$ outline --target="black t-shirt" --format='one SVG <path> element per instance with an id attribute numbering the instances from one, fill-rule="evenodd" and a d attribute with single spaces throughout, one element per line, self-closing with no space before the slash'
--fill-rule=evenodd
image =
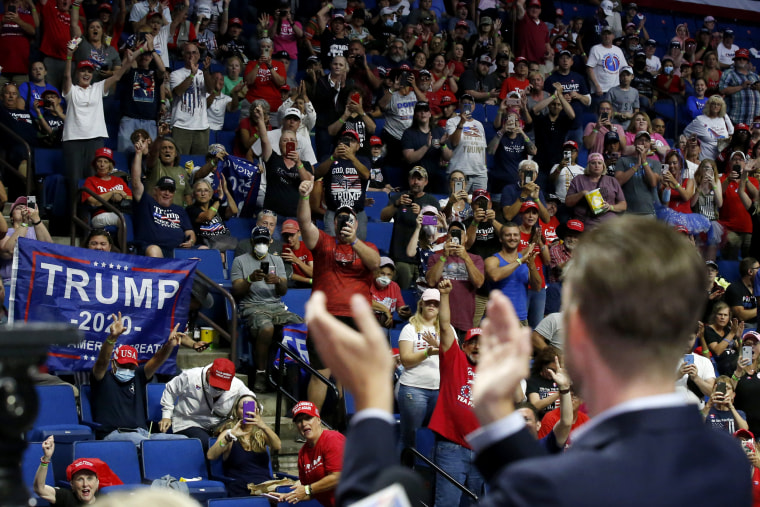
<path id="1" fill-rule="evenodd" d="M 367 132 L 367 128 L 362 116 L 356 114 L 347 118 L 340 131 L 334 138 L 337 142 L 345 131 L 351 130 L 355 131 L 359 135 L 360 149 L 358 153 L 364 156 L 369 156 L 370 153 L 369 148 L 369 137 Z"/>
<path id="2" fill-rule="evenodd" d="M 754 434 L 760 433 L 760 373 L 756 372 L 752 376 L 744 374 L 736 384 L 735 393 L 734 405 L 737 410 L 743 410 L 746 414 L 746 419 L 749 426 L 749 430 Z"/>
<path id="3" fill-rule="evenodd" d="M 357 212 L 363 211 L 366 195 L 367 179 L 363 178 L 358 171 L 353 163 L 347 159 L 337 159 L 332 162 L 329 172 L 324 176 L 323 185 L 325 202 L 328 210 L 335 211 L 342 206 L 349 206 Z M 368 160 L 360 160 L 368 169 L 370 165 Z"/>
<path id="4" fill-rule="evenodd" d="M 321 57 L 323 66 L 325 69 L 329 68 L 333 58 L 336 56 L 346 56 L 348 53 L 348 49 L 350 41 L 348 37 L 336 38 L 331 30 L 327 29 L 323 34 L 321 41 Z"/>
<path id="5" fill-rule="evenodd" d="M 442 151 L 431 144 L 431 146 L 420 160 L 412 164 L 407 164 L 409 169 L 414 166 L 421 166 L 425 168 L 430 176 L 441 172 L 440 162 Z M 401 146 L 402 150 L 411 149 L 415 150 L 427 144 L 428 134 L 421 131 L 415 128 L 408 128 L 403 134 L 401 140 Z M 445 131 L 439 127 L 433 127 L 431 131 L 433 141 L 439 140 L 445 135 Z"/>
<path id="6" fill-rule="evenodd" d="M 559 389 L 554 381 L 546 379 L 538 375 L 531 375 L 526 382 L 526 395 L 533 393 L 539 394 L 540 399 L 544 399 L 559 391 Z M 559 406 L 556 400 L 539 412 L 542 419 L 545 414 Z"/>
<path id="7" fill-rule="evenodd" d="M 526 143 L 523 136 L 518 134 L 514 139 L 505 134 L 501 139 L 495 153 L 494 163 L 489 170 L 489 179 L 496 178 L 503 184 L 512 184 L 518 182 L 518 167 L 520 162 L 526 158 L 525 147 L 526 149 Z M 498 191 L 499 189 L 494 188 L 494 191 Z"/>
<path id="8" fill-rule="evenodd" d="M 390 249 L 391 257 L 397 262 L 404 262 L 417 264 L 417 258 L 406 256 L 406 249 L 410 239 L 416 227 L 417 216 L 412 212 L 411 205 L 397 207 L 394 216 L 394 224 L 391 241 Z M 427 205 L 431 205 L 440 210 L 438 200 L 432 195 L 428 194 L 424 194 L 420 197 L 416 198 L 412 198 L 412 202 L 418 204 L 421 208 Z M 389 194 L 389 203 L 395 203 L 403 193 L 395 193 Z"/>
<path id="9" fill-rule="evenodd" d="M 741 281 L 730 284 L 726 290 L 724 298 L 725 302 L 731 307 L 739 306 L 745 309 L 752 309 L 757 308 L 757 303 L 755 297 L 746 287 Z M 753 324 L 757 323 L 757 316 L 744 321 L 747 323 Z"/>
<path id="10" fill-rule="evenodd" d="M 563 145 L 567 132 L 573 127 L 573 121 L 562 110 L 556 120 L 552 121 L 549 116 L 541 114 L 534 117 L 533 126 L 536 141 L 537 153 L 535 159 L 539 166 L 541 172 L 548 175 L 552 167 L 560 162 L 563 156 Z"/>
<path id="11" fill-rule="evenodd" d="M 132 118 L 148 120 L 156 120 L 158 115 L 160 102 L 160 91 L 163 80 L 158 78 L 156 70 L 151 69 L 147 70 L 136 68 L 127 71 L 121 79 L 121 99 L 120 106 L 122 115 Z"/>
<path id="12" fill-rule="evenodd" d="M 187 213 L 194 227 L 195 233 L 200 243 L 200 238 L 217 238 L 221 236 L 229 236 L 230 232 L 219 213 L 216 213 L 211 220 L 200 223 L 197 222 L 198 216 L 205 211 L 198 204 L 194 204 L 186 208 Z"/>
<path id="13" fill-rule="evenodd" d="M 639 93 L 640 96 L 652 98 L 654 93 L 654 78 L 648 71 L 638 72 L 634 71 L 633 77 L 631 83 L 631 87 L 636 89 Z"/>
<path id="14" fill-rule="evenodd" d="M 148 380 L 145 375 L 144 366 L 140 366 L 136 371 L 132 380 L 122 383 L 117 380 L 110 368 L 101 380 L 92 379 L 92 400 L 94 421 L 103 425 L 97 432 L 107 434 L 118 428 L 128 428 L 133 429 L 140 428 L 147 429 L 147 419 L 145 393 Z"/>
<path id="15" fill-rule="evenodd" d="M 160 206 L 156 200 L 145 192 L 134 208 L 136 237 L 146 245 L 154 244 L 163 248 L 178 248 L 181 243 L 185 242 L 185 231 L 192 230 L 193 226 L 184 208 L 180 206 L 173 204 L 166 208 Z"/>
<path id="16" fill-rule="evenodd" d="M 301 180 L 297 167 L 294 164 L 290 169 L 286 166 L 282 156 L 273 152 L 266 162 L 266 167 L 267 185 L 264 203 L 264 207 L 282 216 L 295 216 L 300 196 L 298 190 Z M 302 161 L 305 169 L 311 173 L 313 172 L 310 164 L 306 161 Z"/>
<path id="17" fill-rule="evenodd" d="M 55 488 L 55 507 L 79 507 L 85 505 L 85 504 L 78 500 L 74 494 L 71 490 L 59 488 Z"/>
<path id="18" fill-rule="evenodd" d="M 738 359 L 737 348 L 727 347 L 726 348 L 723 353 L 715 358 L 718 371 L 720 375 L 730 375 L 734 373 Z M 711 326 L 705 326 L 704 335 L 705 341 L 708 345 L 712 343 L 719 343 L 723 340 L 729 329 L 727 329 L 723 336 L 719 335 Z"/>

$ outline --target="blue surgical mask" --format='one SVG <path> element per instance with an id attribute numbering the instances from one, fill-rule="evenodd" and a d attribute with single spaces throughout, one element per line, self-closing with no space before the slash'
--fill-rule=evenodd
<path id="1" fill-rule="evenodd" d="M 127 382 L 133 379 L 135 375 L 135 370 L 123 368 L 119 368 L 117 367 L 114 375 L 118 381 L 123 382 Z"/>
<path id="2" fill-rule="evenodd" d="M 394 25 L 394 21 L 393 18 L 390 18 L 385 21 L 385 25 L 388 27 L 392 27 Z"/>

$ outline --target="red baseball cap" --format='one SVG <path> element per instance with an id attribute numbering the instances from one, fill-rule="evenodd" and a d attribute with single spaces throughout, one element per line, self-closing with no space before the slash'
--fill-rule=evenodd
<path id="1" fill-rule="evenodd" d="M 242 20 L 239 18 L 235 17 L 231 19 L 230 18 L 228 25 L 231 26 L 237 25 L 238 26 L 242 27 L 244 26 Z"/>
<path id="2" fill-rule="evenodd" d="M 298 222 L 292 219 L 289 219 L 284 221 L 281 229 L 282 234 L 297 234 L 300 230 Z"/>
<path id="3" fill-rule="evenodd" d="M 563 144 L 563 147 L 565 147 L 569 146 L 576 150 L 578 150 L 578 145 L 575 141 L 569 140 Z"/>
<path id="4" fill-rule="evenodd" d="M 491 201 L 491 197 L 489 192 L 487 190 L 483 189 L 475 189 L 472 195 L 472 202 L 476 201 L 479 198 L 483 197 Z"/>
<path id="5" fill-rule="evenodd" d="M 750 59 L 750 55 L 749 50 L 745 49 L 740 49 L 735 52 L 734 59 L 741 58 L 749 60 Z"/>
<path id="6" fill-rule="evenodd" d="M 95 459 L 87 458 L 79 458 L 70 464 L 66 469 L 66 474 L 67 480 L 71 481 L 74 474 L 84 470 L 88 470 L 92 472 L 97 476 L 99 472 L 99 465 Z"/>
<path id="7" fill-rule="evenodd" d="M 455 28 L 464 28 L 469 29 L 469 27 L 468 23 L 464 20 L 461 20 L 456 23 Z"/>
<path id="8" fill-rule="evenodd" d="M 382 146 L 383 144 L 383 142 L 381 138 L 377 136 L 372 136 L 370 139 L 370 146 Z"/>
<path id="9" fill-rule="evenodd" d="M 110 468 L 106 463 L 99 459 L 95 458 L 79 458 L 70 464 L 66 469 L 67 480 L 71 481 L 74 475 L 79 472 L 85 470 L 93 472 L 97 476 L 100 488 L 117 485 L 123 485 L 122 481 Z"/>
<path id="10" fill-rule="evenodd" d="M 317 408 L 312 402 L 306 401 L 300 401 L 293 407 L 292 412 L 294 420 L 299 414 L 305 414 L 311 417 L 321 417 Z"/>
<path id="11" fill-rule="evenodd" d="M 570 230 L 578 232 L 583 232 L 585 228 L 584 224 L 580 220 L 574 219 L 570 219 L 566 224 L 567 229 Z"/>
<path id="12" fill-rule="evenodd" d="M 440 104 L 442 107 L 450 105 L 456 105 L 458 102 L 456 97 L 452 94 L 448 92 L 447 92 L 441 96 L 440 100 Z"/>
<path id="13" fill-rule="evenodd" d="M 98 158 L 105 158 L 109 160 L 113 163 L 115 163 L 113 156 L 113 153 L 111 149 L 106 147 L 103 147 L 96 150 L 92 163 L 94 164 Z"/>
<path id="14" fill-rule="evenodd" d="M 209 384 L 214 387 L 227 391 L 230 389 L 231 383 L 235 375 L 235 366 L 229 359 L 223 358 L 218 358 L 213 362 L 209 372 Z"/>
<path id="15" fill-rule="evenodd" d="M 520 208 L 520 213 L 522 213 L 528 210 L 529 209 L 534 209 L 538 211 L 539 210 L 539 206 L 538 205 L 535 201 L 529 200 L 523 203 Z"/>
<path id="16" fill-rule="evenodd" d="M 528 64 L 529 62 L 527 58 L 522 56 L 518 56 L 514 61 L 515 66 L 516 65 L 521 62 L 524 63 Z"/>
<path id="17" fill-rule="evenodd" d="M 735 125 L 735 131 L 742 130 L 748 132 L 752 131 L 751 130 L 747 124 L 743 123 L 739 123 Z"/>
<path id="18" fill-rule="evenodd" d="M 465 343 L 476 337 L 478 337 L 483 334 L 482 333 L 482 329 L 478 327 L 474 328 L 472 328 L 467 332 L 464 341 L 463 339 L 463 343 Z"/>
<path id="19" fill-rule="evenodd" d="M 741 437 L 754 440 L 754 435 L 751 431 L 743 429 L 740 429 L 733 433 L 733 436 L 739 438 Z"/>
<path id="20" fill-rule="evenodd" d="M 123 365 L 132 364 L 136 366 L 138 365 L 138 355 L 137 350 L 133 347 L 129 345 L 122 345 L 116 350 L 114 354 L 114 358 L 119 365 Z"/>
<path id="21" fill-rule="evenodd" d="M 530 0 L 529 4 L 528 2 L 528 7 L 535 6 L 541 7 L 541 3 L 540 0 Z"/>
<path id="22" fill-rule="evenodd" d="M 343 136 L 350 136 L 354 138 L 358 142 L 360 142 L 360 138 L 358 133 L 354 130 L 346 130 L 340 135 Z"/>
<path id="23" fill-rule="evenodd" d="M 87 60 L 82 60 L 78 62 L 77 66 L 77 70 L 84 68 L 88 68 L 92 70 L 94 70 L 95 66 L 94 65 L 91 61 Z"/>

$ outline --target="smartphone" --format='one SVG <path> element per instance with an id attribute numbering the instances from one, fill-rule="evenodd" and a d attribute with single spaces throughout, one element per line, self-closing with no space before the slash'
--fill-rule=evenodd
<path id="1" fill-rule="evenodd" d="M 742 346 L 742 354 L 741 358 L 744 359 L 748 359 L 752 361 L 753 354 L 752 353 L 752 348 L 754 348 L 750 345 L 746 345 Z"/>
<path id="2" fill-rule="evenodd" d="M 36 200 L 36 196 L 32 195 L 31 196 L 27 196 L 27 207 L 30 208 L 36 208 L 37 206 Z"/>
<path id="3" fill-rule="evenodd" d="M 572 157 L 571 158 L 572 154 L 570 150 L 567 150 L 566 152 L 565 150 L 563 156 L 566 161 L 570 162 Z"/>
<path id="4" fill-rule="evenodd" d="M 359 92 L 355 92 L 357 93 L 353 93 L 350 97 L 350 100 L 359 104 L 363 103 L 362 102 L 361 98 L 361 94 Z"/>
<path id="5" fill-rule="evenodd" d="M 743 449 L 746 455 L 750 456 L 754 456 L 755 452 L 755 443 L 754 441 L 750 439 L 751 440 L 742 440 L 741 443 Z"/>
<path id="6" fill-rule="evenodd" d="M 600 122 L 605 122 L 609 120 L 609 114 L 608 112 L 604 112 L 600 114 Z"/>
<path id="7" fill-rule="evenodd" d="M 518 98 L 508 98 L 506 101 L 507 106 L 514 107 L 519 106 L 520 104 L 520 99 Z"/>
<path id="8" fill-rule="evenodd" d="M 684 364 L 687 365 L 693 365 L 694 363 L 694 355 L 692 354 L 688 354 L 684 355 Z"/>
<path id="9" fill-rule="evenodd" d="M 291 141 L 287 142 L 286 141 L 285 150 L 285 156 L 287 157 L 288 154 L 296 150 L 295 143 L 296 142 Z"/>
<path id="10" fill-rule="evenodd" d="M 14 5 L 9 5 L 8 8 L 8 12 L 16 13 L 17 11 L 16 6 Z"/>
<path id="11" fill-rule="evenodd" d="M 349 216 L 345 214 L 342 215 L 339 215 L 337 219 L 337 223 L 336 234 L 340 234 L 344 227 L 348 226 Z"/>
<path id="12" fill-rule="evenodd" d="M 267 261 L 261 263 L 260 269 L 265 275 L 269 273 L 269 262 Z"/>
<path id="13" fill-rule="evenodd" d="M 530 183 L 532 180 L 532 173 L 526 173 L 524 177 L 524 183 Z"/>
<path id="14" fill-rule="evenodd" d="M 472 104 L 468 103 L 465 103 L 462 108 L 462 112 L 467 115 L 470 115 L 472 112 Z"/>
<path id="15" fill-rule="evenodd" d="M 665 174 L 669 172 L 669 164 L 662 164 L 661 166 L 661 170 L 663 174 Z"/>
<path id="16" fill-rule="evenodd" d="M 423 215 L 422 221 L 422 225 L 437 225 L 438 221 L 436 216 L 431 215 Z"/>
<path id="17" fill-rule="evenodd" d="M 459 229 L 453 229 L 450 233 L 452 240 L 452 242 L 458 244 L 462 245 L 461 239 L 462 235 L 462 231 Z"/>
<path id="18" fill-rule="evenodd" d="M 516 126 L 516 121 L 515 116 L 510 115 L 510 116 L 507 122 L 507 128 L 512 129 L 514 129 Z"/>
<path id="19" fill-rule="evenodd" d="M 716 383 L 716 392 L 725 395 L 727 390 L 727 386 L 725 382 L 721 381 Z"/>
<path id="20" fill-rule="evenodd" d="M 244 419 L 248 419 L 248 415 L 247 417 L 248 412 L 250 412 L 255 414 L 256 412 L 256 401 L 254 400 L 247 400 L 243 402 L 243 407 Z"/>
<path id="21" fill-rule="evenodd" d="M 460 181 L 456 181 L 455 184 L 455 192 L 459 192 L 463 190 L 463 188 L 464 182 Z"/>

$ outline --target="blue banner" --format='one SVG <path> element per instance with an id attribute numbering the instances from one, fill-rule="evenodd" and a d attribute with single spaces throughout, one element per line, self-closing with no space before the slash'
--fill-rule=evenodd
<path id="1" fill-rule="evenodd" d="M 47 364 L 51 371 L 91 371 L 112 321 L 111 315 L 121 311 L 126 331 L 118 338 L 118 346 L 127 344 L 137 348 L 140 364 L 149 360 L 166 341 L 173 327 L 179 322 L 181 332 L 185 328 L 192 285 L 197 260 L 159 259 L 98 251 L 20 238 L 14 257 L 8 322 L 46 322 L 69 323 L 77 327 L 83 335 L 82 341 L 75 345 L 50 347 Z M 158 371 L 161 373 L 176 373 L 176 350 Z"/>
<path id="2" fill-rule="evenodd" d="M 221 170 L 227 182 L 228 188 L 239 208 L 239 216 L 245 218 L 251 218 L 255 216 L 256 212 L 256 201 L 258 196 L 261 179 L 261 173 L 259 169 L 258 163 L 254 164 L 245 159 L 233 156 L 227 156 L 218 164 L 217 171 Z"/>

